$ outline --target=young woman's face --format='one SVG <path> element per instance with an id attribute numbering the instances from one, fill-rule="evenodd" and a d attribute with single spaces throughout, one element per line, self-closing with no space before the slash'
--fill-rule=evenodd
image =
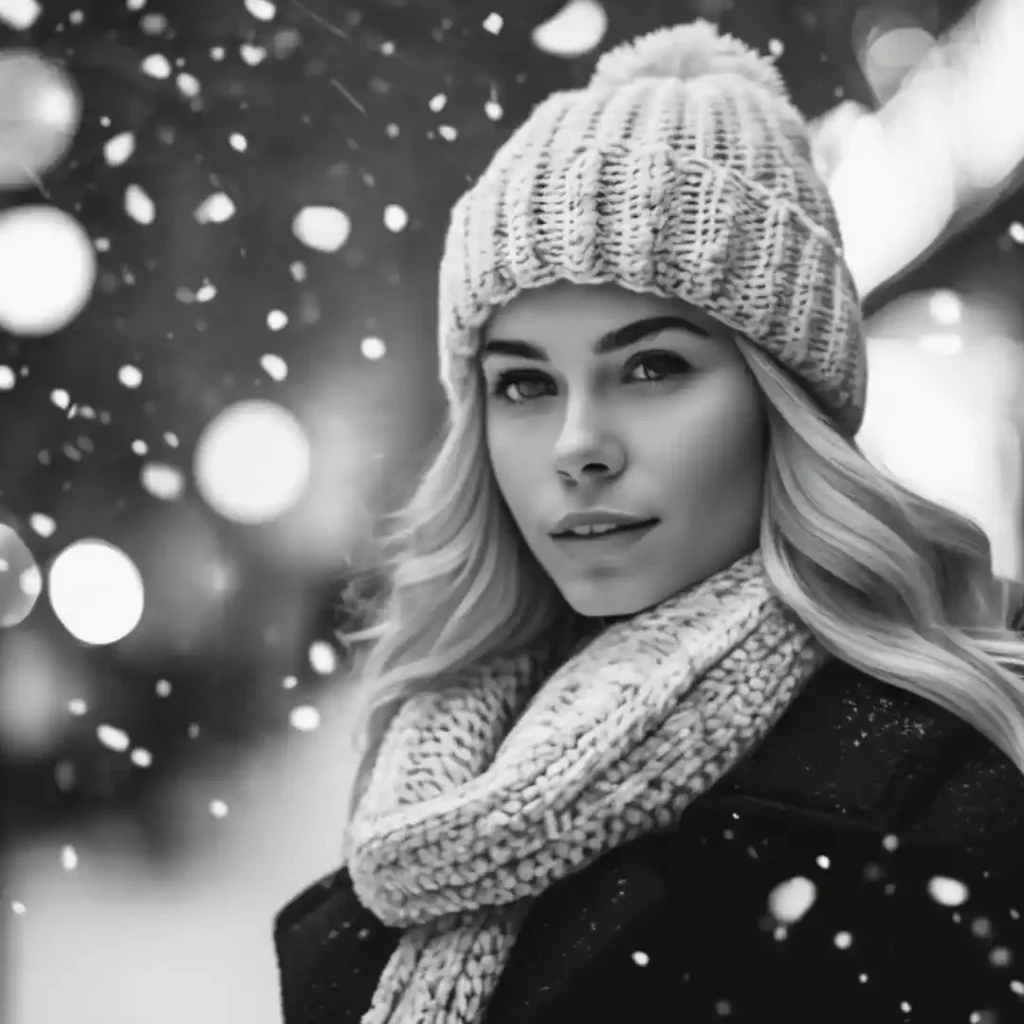
<path id="1" fill-rule="evenodd" d="M 486 387 L 486 426 L 489 457 L 501 493 L 528 547 L 572 608 L 584 616 L 632 615 L 709 576 L 758 546 L 767 430 L 760 392 L 730 336 L 711 317 L 681 301 L 633 293 L 613 285 L 588 286 L 562 283 L 523 293 L 492 316 L 482 335 L 481 368 Z M 619 517 L 626 528 L 590 537 L 565 535 L 563 518 L 575 514 L 594 515 L 600 529 Z"/>

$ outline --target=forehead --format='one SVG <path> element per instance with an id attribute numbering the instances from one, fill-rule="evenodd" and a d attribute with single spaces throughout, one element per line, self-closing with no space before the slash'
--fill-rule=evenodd
<path id="1" fill-rule="evenodd" d="M 713 335 L 726 333 L 726 329 L 708 314 L 684 300 L 634 292 L 613 284 L 584 285 L 561 281 L 552 285 L 520 293 L 504 307 L 494 312 L 483 328 L 483 338 L 510 338 L 541 341 L 546 336 L 554 334 L 564 336 L 568 328 L 573 335 L 591 339 L 614 326 L 654 316 L 681 315 Z"/>

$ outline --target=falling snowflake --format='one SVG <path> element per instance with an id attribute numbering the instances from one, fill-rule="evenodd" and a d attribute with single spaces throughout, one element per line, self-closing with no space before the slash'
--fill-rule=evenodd
<path id="1" fill-rule="evenodd" d="M 813 882 L 806 878 L 798 876 L 781 883 L 772 890 L 768 898 L 769 908 L 774 918 L 782 923 L 791 924 L 801 919 L 814 904 L 817 894 L 817 890 Z"/>

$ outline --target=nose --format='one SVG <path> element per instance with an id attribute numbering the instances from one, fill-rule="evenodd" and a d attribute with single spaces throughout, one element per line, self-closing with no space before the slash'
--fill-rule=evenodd
<path id="1" fill-rule="evenodd" d="M 621 439 L 587 409 L 578 406 L 569 410 L 561 432 L 556 442 L 553 455 L 556 473 L 563 482 L 570 486 L 617 478 L 626 467 L 626 451 Z"/>

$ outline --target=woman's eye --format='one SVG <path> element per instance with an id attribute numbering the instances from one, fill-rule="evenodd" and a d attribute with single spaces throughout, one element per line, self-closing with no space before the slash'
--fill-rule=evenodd
<path id="1" fill-rule="evenodd" d="M 671 377 L 686 374 L 691 370 L 690 364 L 683 358 L 673 353 L 663 352 L 651 352 L 636 355 L 622 371 L 623 382 L 633 384 L 658 384 Z M 498 375 L 490 389 L 490 395 L 510 404 L 521 405 L 553 393 L 554 385 L 548 376 L 529 371 L 511 370 Z"/>
<path id="2" fill-rule="evenodd" d="M 543 392 L 537 389 L 547 386 L 548 382 L 544 377 L 534 374 L 510 371 L 500 375 L 496 380 L 491 390 L 491 394 L 512 404 L 519 404 L 541 396 Z"/>
<path id="3" fill-rule="evenodd" d="M 671 353 L 645 353 L 634 358 L 627 368 L 627 373 L 631 375 L 638 369 L 642 371 L 639 383 L 658 383 L 666 377 L 682 373 L 687 373 L 690 369 L 690 365 L 681 357 Z"/>

